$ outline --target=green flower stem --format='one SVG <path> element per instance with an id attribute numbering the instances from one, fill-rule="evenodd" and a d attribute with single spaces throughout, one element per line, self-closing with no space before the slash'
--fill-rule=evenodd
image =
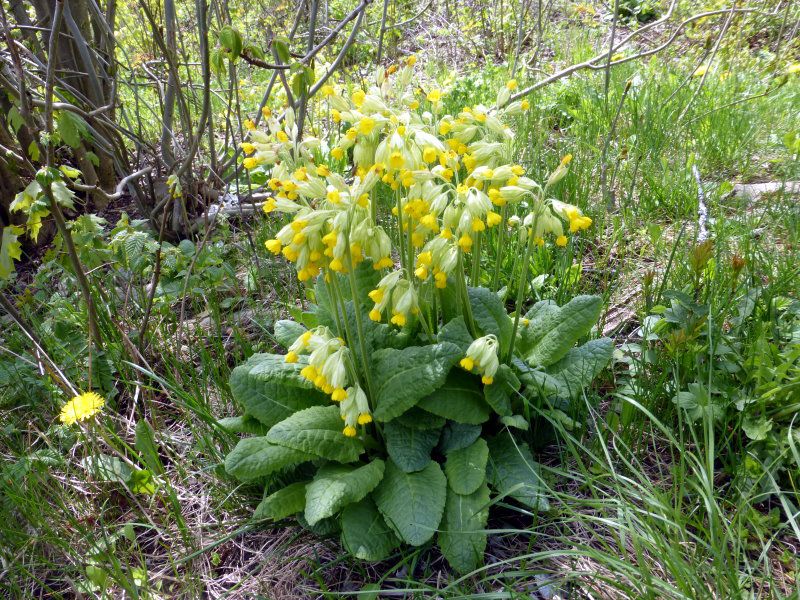
<path id="1" fill-rule="evenodd" d="M 505 239 L 505 234 L 507 223 L 507 211 L 508 207 L 507 204 L 502 207 L 500 229 L 499 229 L 497 246 L 496 259 L 494 273 L 492 280 L 492 290 L 497 291 L 499 283 L 499 279 L 501 267 L 503 260 L 503 255 Z"/>
<path id="2" fill-rule="evenodd" d="M 371 378 L 365 341 L 361 310 L 359 303 L 358 294 L 353 263 L 351 255 L 349 239 L 347 239 L 346 248 L 346 255 L 349 263 L 348 276 L 355 316 L 359 345 L 363 363 L 363 369 L 366 379 L 368 396 L 374 403 L 376 400 L 373 395 L 373 388 Z M 347 321 L 345 312 L 345 323 Z"/>
<path id="3" fill-rule="evenodd" d="M 325 275 L 323 275 L 322 278 L 324 284 L 329 294 L 332 298 L 337 308 L 334 313 L 334 318 L 336 323 L 337 331 L 338 336 L 342 337 L 343 333 L 343 329 L 338 306 L 338 299 L 334 288 L 331 283 L 325 280 Z M 332 281 L 335 275 L 331 275 Z"/>
<path id="4" fill-rule="evenodd" d="M 533 222 L 529 230 L 527 230 L 528 237 L 526 249 L 518 281 L 517 295 L 515 305 L 515 315 L 511 338 L 509 347 L 505 362 L 510 363 L 513 353 L 521 314 L 523 299 L 527 283 L 528 273 L 530 269 L 530 259 L 535 242 L 534 239 L 534 233 L 536 229 L 536 218 L 534 217 Z"/>
<path id="5" fill-rule="evenodd" d="M 483 232 L 476 232 L 475 239 L 475 246 L 473 252 L 472 268 L 470 280 L 473 287 L 479 287 L 481 249 L 481 245 L 483 236 Z"/>
<path id="6" fill-rule="evenodd" d="M 469 330 L 473 337 L 478 337 L 470 304 L 466 282 L 466 278 L 463 257 L 463 250 L 459 248 L 458 253 L 457 277 L 458 283 L 458 289 L 459 299 L 462 303 L 463 308 L 466 319 L 466 323 Z"/>
<path id="7" fill-rule="evenodd" d="M 342 292 L 339 288 L 339 284 L 338 275 L 332 271 L 330 272 L 331 280 L 331 285 L 329 289 L 333 290 L 333 302 L 336 307 L 336 323 L 340 330 L 339 335 L 341 335 L 341 330 L 342 326 L 340 321 L 339 310 L 343 313 L 340 319 L 344 321 L 344 326 L 345 338 L 349 347 L 354 347 L 355 337 L 353 337 L 353 333 L 350 329 L 350 324 L 347 318 L 347 309 Z"/>

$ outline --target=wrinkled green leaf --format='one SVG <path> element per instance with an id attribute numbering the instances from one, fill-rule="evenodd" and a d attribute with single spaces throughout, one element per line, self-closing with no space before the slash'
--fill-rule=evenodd
<path id="1" fill-rule="evenodd" d="M 488 420 L 491 410 L 485 401 L 481 387 L 476 378 L 460 369 L 456 369 L 451 371 L 443 385 L 419 401 L 418 407 L 432 413 L 460 423 L 473 424 L 479 424 Z"/>
<path id="2" fill-rule="evenodd" d="M 497 337 L 500 344 L 500 354 L 504 355 L 509 348 L 513 326 L 512 321 L 508 315 L 501 299 L 489 289 L 481 287 L 476 288 L 471 287 L 467 290 L 475 322 L 484 335 L 493 334 Z"/>
<path id="3" fill-rule="evenodd" d="M 439 450 L 444 454 L 469 446 L 480 436 L 483 428 L 479 425 L 471 425 L 454 422 L 448 422 L 442 432 Z"/>
<path id="4" fill-rule="evenodd" d="M 459 315 L 444 325 L 438 333 L 437 338 L 439 342 L 449 342 L 454 344 L 460 348 L 464 354 L 474 339 L 469 332 L 463 317 Z"/>
<path id="5" fill-rule="evenodd" d="M 409 347 L 401 350 L 385 349 L 375 352 L 373 358 L 374 388 L 377 401 L 374 417 L 380 421 L 388 421 L 398 416 L 416 404 L 422 398 L 433 392 L 443 384 L 451 368 L 461 355 L 461 350 L 455 345 L 447 342 L 432 345 Z"/>
<path id="6" fill-rule="evenodd" d="M 534 461 L 527 444 L 514 440 L 509 432 L 504 431 L 488 441 L 489 457 L 487 472 L 487 479 L 499 495 L 506 495 L 533 509 L 548 510 L 549 504 L 544 495 L 544 489 L 540 475 L 539 465 Z"/>
<path id="7" fill-rule="evenodd" d="M 560 309 L 551 303 L 537 303 L 527 325 L 520 329 L 520 351 L 524 353 L 526 361 L 534 367 L 551 365 L 565 356 L 571 347 L 595 325 L 602 309 L 602 297 L 583 295 L 574 298 Z"/>
<path id="8" fill-rule="evenodd" d="M 231 375 L 230 384 L 234 399 L 244 407 L 245 414 L 253 417 L 270 427 L 300 410 L 317 405 L 328 405 L 328 400 L 324 395 L 313 388 L 313 384 L 299 374 L 304 365 L 300 363 L 290 364 L 285 362 L 284 356 L 269 354 L 255 354 L 245 363 L 235 368 Z"/>
<path id="9" fill-rule="evenodd" d="M 405 472 L 412 472 L 420 470 L 427 466 L 431 459 L 431 452 L 438 442 L 440 435 L 440 429 L 417 429 L 407 427 L 399 423 L 398 419 L 386 423 L 383 429 L 383 433 L 387 451 L 392 460 Z"/>
<path id="10" fill-rule="evenodd" d="M 470 495 L 461 495 L 448 488 L 445 511 L 438 542 L 444 556 L 452 568 L 462 574 L 470 573 L 482 564 L 487 541 L 486 527 L 489 511 L 489 489 L 485 482 Z"/>
<path id="11" fill-rule="evenodd" d="M 233 450 L 227 456 L 225 462 L 226 472 L 240 480 L 245 481 L 268 475 L 285 467 L 315 459 L 315 455 L 273 443 L 265 437 L 252 437 L 240 440 Z"/>
<path id="12" fill-rule="evenodd" d="M 300 336 L 304 334 L 307 330 L 303 325 L 291 320 L 279 320 L 275 323 L 274 330 L 275 338 L 282 347 L 287 348 L 293 344 Z"/>
<path id="13" fill-rule="evenodd" d="M 371 498 L 367 497 L 360 502 L 347 506 L 344 510 L 341 517 L 342 533 L 341 538 L 342 544 L 351 555 L 359 559 L 375 562 L 383 560 L 399 545 L 400 541 L 384 520 Z"/>
<path id="14" fill-rule="evenodd" d="M 444 469 L 446 474 L 449 486 L 454 492 L 464 495 L 472 494 L 486 480 L 486 468 L 489 452 L 488 445 L 484 439 L 479 438 L 471 445 L 465 448 L 454 450 L 448 453 Z"/>
<path id="15" fill-rule="evenodd" d="M 276 521 L 298 513 L 304 510 L 307 482 L 297 482 L 287 486 L 264 498 L 257 507 L 253 515 L 254 519 L 262 519 L 269 518 Z"/>
<path id="16" fill-rule="evenodd" d="M 432 461 L 423 470 L 407 474 L 390 460 L 386 464 L 384 478 L 373 494 L 376 505 L 388 524 L 409 544 L 419 546 L 432 538 L 440 523 L 444 509 L 447 485 L 445 476 L 436 462 Z"/>
<path id="17" fill-rule="evenodd" d="M 266 437 L 270 442 L 322 457 L 331 460 L 344 463 L 356 461 L 364 449 L 363 444 L 359 438 L 345 436 L 342 432 L 343 426 L 338 405 L 317 406 L 299 411 L 273 426 Z"/>
<path id="18" fill-rule="evenodd" d="M 341 465 L 328 465 L 321 467 L 313 481 L 307 486 L 306 493 L 305 518 L 309 525 L 313 525 L 325 518 L 331 517 L 340 511 L 343 507 L 363 499 L 378 485 L 383 477 L 384 469 L 384 462 L 378 458 L 368 464 L 358 467 L 353 467 Z"/>

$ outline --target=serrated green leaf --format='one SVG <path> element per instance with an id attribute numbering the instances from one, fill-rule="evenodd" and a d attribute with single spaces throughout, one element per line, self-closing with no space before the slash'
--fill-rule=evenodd
<path id="1" fill-rule="evenodd" d="M 368 464 L 358 467 L 353 467 L 341 465 L 328 465 L 321 467 L 313 481 L 306 488 L 305 518 L 309 525 L 314 525 L 323 519 L 331 517 L 340 511 L 343 507 L 363 499 L 380 483 L 384 473 L 384 462 L 378 458 Z"/>
<path id="2" fill-rule="evenodd" d="M 445 465 L 445 473 L 447 477 L 449 486 L 454 492 L 464 495 L 472 494 L 486 480 L 486 468 L 489 451 L 486 441 L 479 437 L 474 443 L 467 447 L 449 452 Z"/>
<path id="3" fill-rule="evenodd" d="M 243 44 L 242 36 L 237 30 L 230 26 L 226 26 L 221 29 L 218 37 L 220 45 L 227 50 L 231 58 L 235 60 L 240 56 L 242 50 Z"/>
<path id="4" fill-rule="evenodd" d="M 326 459 L 344 463 L 354 462 L 364 450 L 363 442 L 359 438 L 345 436 L 342 432 L 343 425 L 338 405 L 317 406 L 299 411 L 273 426 L 266 437 L 270 442 L 319 456 Z"/>
<path id="5" fill-rule="evenodd" d="M 442 517 L 446 496 L 446 479 L 438 464 L 432 460 L 423 470 L 412 473 L 405 473 L 389 459 L 387 463 L 383 479 L 373 494 L 376 505 L 386 521 L 406 542 L 414 546 L 418 546 L 430 540 L 436 532 Z"/>
<path id="6" fill-rule="evenodd" d="M 465 353 L 472 342 L 473 338 L 467 327 L 463 317 L 459 315 L 448 322 L 441 328 L 437 336 L 438 342 L 449 342 L 455 344 L 461 349 L 462 353 Z"/>
<path id="7" fill-rule="evenodd" d="M 304 334 L 307 330 L 303 325 L 291 320 L 279 320 L 275 323 L 274 330 L 275 338 L 282 347 L 287 348 L 293 344 L 300 336 Z"/>
<path id="8" fill-rule="evenodd" d="M 53 197 L 58 205 L 74 211 L 74 203 L 75 195 L 62 180 L 52 181 L 51 190 Z"/>
<path id="9" fill-rule="evenodd" d="M 574 298 L 556 312 L 551 305 L 542 305 L 541 316 L 537 315 L 524 329 L 534 328 L 533 341 L 526 353 L 525 358 L 528 363 L 533 366 L 549 366 L 564 357 L 573 345 L 595 325 L 602 309 L 602 297 L 583 295 Z M 536 336 L 543 331 L 543 335 L 536 340 Z M 524 337 L 532 334 L 523 332 Z"/>
<path id="10" fill-rule="evenodd" d="M 479 425 L 470 425 L 454 422 L 448 422 L 442 432 L 439 450 L 444 454 L 469 446 L 480 436 L 483 428 Z"/>
<path id="11" fill-rule="evenodd" d="M 397 419 L 384 424 L 383 433 L 387 451 L 392 460 L 405 472 L 419 471 L 427 466 L 431 459 L 431 452 L 438 443 L 441 431 L 437 429 L 422 429 L 410 428 L 403 425 Z"/>
<path id="12" fill-rule="evenodd" d="M 489 512 L 489 489 L 485 482 L 470 495 L 461 495 L 448 488 L 444 517 L 438 542 L 444 556 L 452 568 L 461 574 L 469 573 L 481 565 L 487 542 L 486 526 Z"/>
<path id="13" fill-rule="evenodd" d="M 481 387 L 476 378 L 462 370 L 458 369 L 451 371 L 443 385 L 419 401 L 418 406 L 427 411 L 457 422 L 476 425 L 487 421 L 491 413 L 491 409 L 485 401 Z"/>
<path id="14" fill-rule="evenodd" d="M 328 404 L 328 399 L 320 392 L 312 388 L 313 384 L 299 374 L 304 364 L 298 363 L 290 364 L 285 362 L 285 357 L 271 354 L 255 354 L 245 363 L 235 368 L 231 375 L 230 384 L 234 399 L 242 405 L 246 414 L 257 419 L 269 427 L 286 418 L 298 411 L 312 406 Z"/>
<path id="15" fill-rule="evenodd" d="M 78 115 L 69 111 L 63 110 L 57 112 L 56 127 L 58 132 L 63 142 L 74 149 L 79 147 L 82 139 L 89 137 L 88 125 L 84 119 Z"/>
<path id="16" fill-rule="evenodd" d="M 341 520 L 342 532 L 341 536 L 342 544 L 351 555 L 359 559 L 375 562 L 385 560 L 401 542 L 384 520 L 371 497 L 367 497 L 360 502 L 349 505 L 343 510 Z"/>
<path id="17" fill-rule="evenodd" d="M 493 334 L 497 337 L 500 344 L 500 356 L 504 355 L 509 348 L 513 326 L 512 322 L 501 299 L 493 292 L 487 288 L 480 287 L 476 288 L 468 288 L 468 295 L 475 322 L 484 335 Z"/>
<path id="18" fill-rule="evenodd" d="M 385 349 L 375 352 L 373 356 L 374 390 L 377 401 L 374 417 L 380 421 L 388 421 L 398 416 L 413 406 L 421 399 L 431 393 L 443 384 L 451 368 L 462 354 L 458 346 L 447 342 L 424 346 L 413 346 L 401 350 Z"/>
<path id="19" fill-rule="evenodd" d="M 304 510 L 306 490 L 307 482 L 297 482 L 287 486 L 264 498 L 259 504 L 254 513 L 253 518 L 258 519 L 270 518 L 276 521 L 298 513 Z"/>
<path id="20" fill-rule="evenodd" d="M 285 467 L 315 459 L 316 455 L 273 443 L 265 437 L 242 438 L 225 459 L 225 468 L 227 473 L 242 481 L 246 481 L 268 475 Z"/>
<path id="21" fill-rule="evenodd" d="M 544 488 L 541 478 L 538 464 L 534 461 L 527 444 L 514 440 L 509 431 L 504 431 L 488 441 L 489 459 L 487 467 L 487 479 L 499 495 L 506 495 L 533 509 L 548 510 L 550 505 L 544 495 Z"/>
<path id="22" fill-rule="evenodd" d="M 2 236 L 0 239 L 0 280 L 8 278 L 14 270 L 14 260 L 19 260 L 21 257 L 21 243 L 17 240 L 21 236 L 23 232 L 22 228 L 15 226 L 3 227 Z"/>

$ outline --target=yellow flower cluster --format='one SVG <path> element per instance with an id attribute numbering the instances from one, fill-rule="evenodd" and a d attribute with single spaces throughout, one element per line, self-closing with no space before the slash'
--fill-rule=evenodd
<path id="1" fill-rule="evenodd" d="M 546 191 L 566 175 L 571 155 L 567 155 L 543 187 L 525 175 L 524 167 L 511 161 L 513 134 L 507 122 L 529 108 L 526 100 L 509 101 L 519 83 L 510 79 L 499 92 L 494 106 L 465 106 L 455 114 L 445 114 L 446 92 L 432 86 L 425 92 L 414 78 L 414 60 L 387 70 L 380 68 L 373 84 L 364 90 L 326 84 L 320 92 L 337 132 L 327 142 L 305 135 L 299 143 L 293 111 L 287 110 L 284 121 L 267 120 L 271 135 L 252 129 L 242 146 L 246 168 L 261 168 L 268 172 L 271 195 L 264 205 L 264 211 L 292 214 L 294 218 L 266 243 L 267 249 L 293 262 L 301 282 L 323 275 L 330 280 L 330 272 L 347 273 L 368 258 L 376 270 L 401 268 L 387 273 L 370 296 L 375 304 L 369 317 L 403 327 L 418 311 L 418 294 L 429 281 L 436 288 L 445 288 L 461 254 L 474 252 L 480 237 L 493 228 L 511 228 L 524 222 L 512 215 L 521 208 L 535 217 L 535 226 L 527 219 L 540 244 L 551 234 L 559 247 L 568 243 L 559 219 L 568 220 L 570 234 L 585 230 L 592 222 L 578 208 L 546 198 Z M 382 199 L 392 196 L 391 218 L 381 219 Z M 394 248 L 384 227 L 396 229 L 399 247 Z"/>
<path id="2" fill-rule="evenodd" d="M 305 332 L 290 346 L 284 360 L 291 364 L 298 363 L 303 355 L 307 355 L 306 363 L 300 372 L 302 376 L 340 405 L 340 412 L 345 425 L 343 432 L 345 436 L 352 437 L 356 435 L 356 425 L 364 425 L 371 422 L 372 418 L 366 395 L 360 387 L 355 377 L 355 368 L 350 351 L 342 339 L 334 336 L 327 327 L 321 326 Z"/>

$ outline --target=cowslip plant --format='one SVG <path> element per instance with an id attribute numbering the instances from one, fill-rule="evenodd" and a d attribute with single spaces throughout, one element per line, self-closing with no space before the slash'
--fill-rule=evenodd
<path id="1" fill-rule="evenodd" d="M 257 435 L 242 439 L 226 459 L 226 471 L 241 480 L 265 484 L 265 496 L 255 513 L 260 519 L 293 517 L 319 533 L 340 532 L 342 544 L 355 558 L 380 561 L 404 543 L 419 547 L 437 536 L 439 548 L 455 571 L 468 572 L 482 563 L 490 505 L 500 498 L 540 511 L 549 505 L 544 485 L 528 444 L 530 406 L 552 408 L 570 400 L 584 389 L 611 358 L 611 341 L 603 338 L 575 347 L 600 317 L 601 299 L 583 295 L 562 306 L 544 300 L 523 311 L 531 254 L 567 244 L 564 226 L 574 235 L 592 223 L 578 208 L 547 196 L 555 183 L 567 174 L 568 156 L 543 187 L 525 176 L 523 167 L 510 163 L 513 118 L 527 107 L 521 102 L 507 104 L 509 86 L 500 91 L 495 107 L 466 107 L 456 116 L 440 114 L 443 92 L 412 87 L 413 61 L 399 69 L 380 70 L 373 88 L 348 93 L 334 85 L 322 88 L 321 111 L 328 107 L 332 124 L 331 143 L 310 136 L 300 140 L 292 114 L 269 123 L 272 134 L 252 129 L 244 145 L 246 169 L 260 173 L 273 194 L 263 206 L 267 213 L 285 213 L 291 218 L 265 246 L 292 263 L 314 304 L 301 321 L 277 321 L 274 334 L 286 354 L 257 354 L 233 371 L 230 384 L 244 415 L 223 421 L 227 428 Z M 503 297 L 480 283 L 488 281 L 517 289 L 514 315 L 510 317 Z M 512 253 L 518 272 L 500 273 L 505 253 Z"/>

